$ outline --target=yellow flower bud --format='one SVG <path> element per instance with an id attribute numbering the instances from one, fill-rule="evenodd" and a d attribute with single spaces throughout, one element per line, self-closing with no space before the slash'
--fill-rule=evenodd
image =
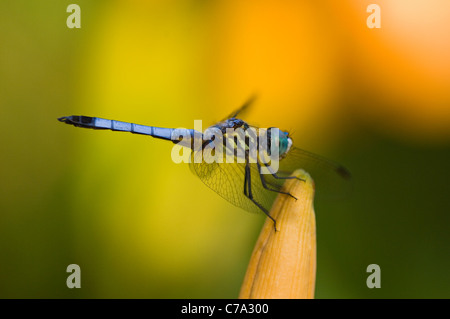
<path id="1" fill-rule="evenodd" d="M 314 183 L 310 176 L 302 170 L 297 170 L 294 175 L 304 180 L 288 179 L 284 185 L 284 191 L 289 192 L 298 200 L 284 194 L 278 196 L 271 210 L 271 215 L 276 221 L 277 232 L 274 228 L 272 220 L 267 219 L 263 227 L 251 257 L 241 290 L 239 298 L 246 299 L 271 298 L 314 298 L 316 267 L 316 240 L 315 217 L 313 204 L 314 194 Z"/>

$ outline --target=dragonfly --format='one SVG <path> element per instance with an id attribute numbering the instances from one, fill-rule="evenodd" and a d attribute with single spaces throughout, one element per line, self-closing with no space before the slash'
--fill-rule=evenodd
<path id="1" fill-rule="evenodd" d="M 272 220 L 276 232 L 276 221 L 269 212 L 276 196 L 281 195 L 296 198 L 291 194 L 283 190 L 283 184 L 288 179 L 297 179 L 304 181 L 292 173 L 296 170 L 302 169 L 309 173 L 314 181 L 316 197 L 337 198 L 345 196 L 350 188 L 351 174 L 345 167 L 323 157 L 294 146 L 289 132 L 274 128 L 267 128 L 265 138 L 268 145 L 276 144 L 276 149 L 279 160 L 279 167 L 277 171 L 270 171 L 263 174 L 262 167 L 267 168 L 267 162 L 263 162 L 258 154 L 255 161 L 250 160 L 249 149 L 250 139 L 257 144 L 262 140 L 245 132 L 260 132 L 260 128 L 249 124 L 238 117 L 253 103 L 254 96 L 224 119 L 209 127 L 220 131 L 223 135 L 223 144 L 224 150 L 232 145 L 231 155 L 237 158 L 239 145 L 244 155 L 240 161 L 222 162 L 209 160 L 204 151 L 206 147 L 214 142 L 214 136 L 208 136 L 194 129 L 187 129 L 183 132 L 192 138 L 187 142 L 180 139 L 179 129 L 143 125 L 97 117 L 75 115 L 58 118 L 61 122 L 78 127 L 99 130 L 110 130 L 145 135 L 179 144 L 191 152 L 189 164 L 191 170 L 205 184 L 219 195 L 233 204 L 249 212 L 263 213 Z M 245 134 L 242 140 L 238 142 L 235 135 L 229 135 L 229 129 L 243 129 Z M 195 143 L 196 139 L 202 142 Z M 226 144 L 230 139 L 232 143 Z"/>

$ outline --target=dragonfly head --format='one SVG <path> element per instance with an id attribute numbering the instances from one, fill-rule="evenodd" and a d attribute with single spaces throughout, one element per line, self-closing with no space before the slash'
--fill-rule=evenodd
<path id="1" fill-rule="evenodd" d="M 290 139 L 289 133 L 281 130 L 277 128 L 271 127 L 273 128 L 269 128 L 267 133 L 268 135 L 268 139 L 269 153 L 270 151 L 270 146 L 272 142 L 278 142 L 279 157 L 284 158 L 290 150 L 293 143 L 291 137 Z M 275 133 L 278 132 L 278 134 Z"/>

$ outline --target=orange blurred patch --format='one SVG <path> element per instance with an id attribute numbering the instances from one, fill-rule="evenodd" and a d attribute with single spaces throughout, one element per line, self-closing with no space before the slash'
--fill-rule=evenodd
<path id="1" fill-rule="evenodd" d="M 267 125 L 290 129 L 295 129 L 298 133 L 315 132 L 307 135 L 317 142 L 322 134 L 329 134 L 331 123 L 335 122 L 337 109 L 334 101 L 336 93 L 336 47 L 333 35 L 329 32 L 326 15 L 314 4 L 301 1 L 283 1 L 266 0 L 262 1 L 223 1 L 216 9 L 213 47 L 215 53 L 211 62 L 211 76 L 216 91 L 222 95 L 235 96 L 234 100 L 229 101 L 243 100 L 255 91 L 259 96 L 250 121 L 262 126 Z"/>
<path id="2" fill-rule="evenodd" d="M 330 2 L 338 14 L 344 32 L 350 34 L 347 52 L 350 57 L 349 62 L 350 68 L 349 85 L 346 89 L 349 93 L 356 94 L 359 100 L 354 111 L 367 121 L 392 133 L 401 135 L 410 139 L 447 140 L 450 136 L 450 19 L 450 2 L 444 0 L 420 1 L 401 0 L 391 1 L 381 0 L 376 2 L 381 7 L 381 29 L 369 29 L 366 25 L 366 19 L 370 14 L 365 11 L 371 1 L 338 3 Z"/>

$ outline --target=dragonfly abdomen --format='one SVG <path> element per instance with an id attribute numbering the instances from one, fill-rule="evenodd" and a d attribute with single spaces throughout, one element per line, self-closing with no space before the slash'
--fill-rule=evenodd
<path id="1" fill-rule="evenodd" d="M 72 125 L 79 127 L 94 129 L 98 129 L 100 130 L 105 129 L 115 131 L 130 132 L 136 134 L 148 135 L 153 137 L 172 141 L 172 135 L 175 129 L 169 128 L 165 128 L 150 126 L 136 124 L 132 123 L 106 119 L 102 118 L 95 117 L 81 116 L 71 115 L 73 116 L 62 117 L 57 120 Z"/>

